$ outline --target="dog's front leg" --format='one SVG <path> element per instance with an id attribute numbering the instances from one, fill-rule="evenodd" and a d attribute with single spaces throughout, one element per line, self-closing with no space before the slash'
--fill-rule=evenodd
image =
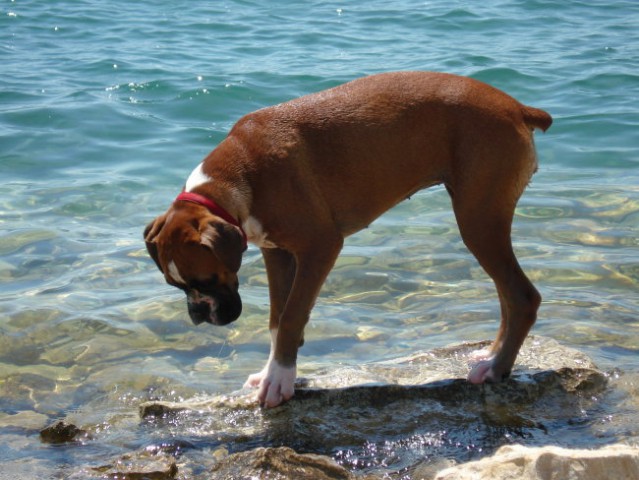
<path id="1" fill-rule="evenodd" d="M 294 393 L 294 384 L 296 376 L 296 364 L 298 349 L 302 341 L 304 328 L 309 318 L 311 311 L 322 285 L 333 266 L 343 244 L 341 236 L 330 242 L 324 236 L 321 246 L 316 245 L 295 254 L 295 272 L 291 288 L 278 322 L 277 329 L 271 324 L 273 338 L 271 355 L 265 368 L 260 375 L 258 401 L 268 407 L 274 407 L 291 398 Z M 281 297 L 275 298 L 271 297 L 271 301 L 281 301 Z M 275 292 L 271 288 L 271 296 Z"/>
<path id="2" fill-rule="evenodd" d="M 275 248 L 263 248 L 262 253 L 266 269 L 268 283 L 270 302 L 270 311 L 269 328 L 271 335 L 271 349 L 269 359 L 263 369 L 259 372 L 249 376 L 244 386 L 245 388 L 250 387 L 256 388 L 262 384 L 262 380 L 268 376 L 269 368 L 271 371 L 271 377 L 275 374 L 271 365 L 274 357 L 275 350 L 275 346 L 280 318 L 283 312 L 289 296 L 293 283 L 296 271 L 296 262 L 294 256 L 286 250 Z"/>

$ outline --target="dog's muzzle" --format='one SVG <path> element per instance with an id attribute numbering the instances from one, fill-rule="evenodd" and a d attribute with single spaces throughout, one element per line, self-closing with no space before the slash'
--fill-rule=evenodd
<path id="1" fill-rule="evenodd" d="M 195 290 L 192 290 L 187 293 L 187 301 L 189 316 L 194 324 L 198 325 L 204 322 L 220 326 L 229 324 L 238 318 L 241 312 L 242 307 L 239 295 L 220 295 L 215 297 Z"/>

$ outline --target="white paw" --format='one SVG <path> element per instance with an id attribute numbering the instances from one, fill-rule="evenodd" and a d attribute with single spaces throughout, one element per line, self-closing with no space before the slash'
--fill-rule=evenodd
<path id="1" fill-rule="evenodd" d="M 269 408 L 275 407 L 288 400 L 294 396 L 294 385 L 296 377 L 296 366 L 287 367 L 281 366 L 275 359 L 270 359 L 261 372 L 249 376 L 244 387 L 259 387 L 258 394 L 258 399 L 260 403 Z"/>
<path id="2" fill-rule="evenodd" d="M 248 379 L 246 381 L 243 386 L 243 388 L 258 388 L 263 378 L 265 377 L 266 373 L 266 366 L 263 370 L 257 373 L 249 375 Z"/>
<path id="3" fill-rule="evenodd" d="M 490 359 L 478 361 L 472 368 L 470 372 L 467 377 L 468 381 L 474 384 L 479 384 L 483 383 L 487 381 L 494 381 L 496 380 L 493 368 L 494 358 L 488 358 Z"/>

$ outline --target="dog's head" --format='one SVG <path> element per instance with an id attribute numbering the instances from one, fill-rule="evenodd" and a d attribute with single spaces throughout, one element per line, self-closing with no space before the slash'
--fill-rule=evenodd
<path id="1" fill-rule="evenodd" d="M 229 223 L 198 205 L 184 202 L 171 206 L 167 212 L 157 218 L 146 227 L 144 234 L 147 249 L 168 283 L 184 291 L 187 297 L 188 311 L 194 324 L 205 322 L 218 325 L 225 325 L 237 319 L 241 313 L 242 305 L 238 290 L 238 272 L 245 247 L 245 243 L 239 228 Z"/>

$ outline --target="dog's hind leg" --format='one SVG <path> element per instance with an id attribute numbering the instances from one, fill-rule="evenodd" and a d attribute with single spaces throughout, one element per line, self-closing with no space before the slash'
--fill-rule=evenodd
<path id="1" fill-rule="evenodd" d="M 501 322 L 499 331 L 487 359 L 478 362 L 472 369 L 468 378 L 472 383 L 481 383 L 485 381 L 499 381 L 509 375 L 521 346 L 536 319 L 537 310 L 541 301 L 541 296 L 523 272 L 513 251 L 511 240 L 511 225 L 515 207 L 519 194 L 517 187 L 504 176 L 500 175 L 502 180 L 492 178 L 489 185 L 478 185 L 480 178 L 473 181 L 472 192 L 467 189 L 451 190 L 456 218 L 464 242 L 494 282 L 498 292 L 501 309 Z"/>

